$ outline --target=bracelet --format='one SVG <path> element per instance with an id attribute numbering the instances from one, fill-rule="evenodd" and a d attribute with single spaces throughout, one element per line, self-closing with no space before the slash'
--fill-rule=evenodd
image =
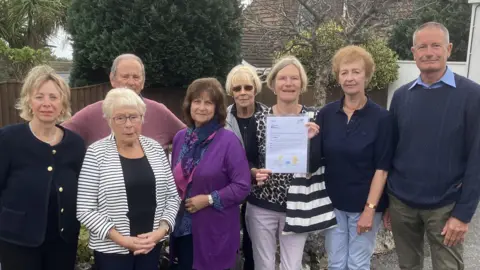
<path id="1" fill-rule="evenodd" d="M 168 234 L 170 230 L 170 227 L 167 222 L 163 221 L 162 221 L 159 227 L 160 229 L 164 229 L 166 230 L 165 234 Z"/>
<path id="2" fill-rule="evenodd" d="M 376 209 L 376 205 L 375 204 L 367 203 L 366 202 L 366 207 L 367 207 L 371 209 Z"/>

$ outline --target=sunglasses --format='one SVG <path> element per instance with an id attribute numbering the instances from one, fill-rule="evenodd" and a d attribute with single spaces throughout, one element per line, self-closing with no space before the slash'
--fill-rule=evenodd
<path id="1" fill-rule="evenodd" d="M 232 91 L 235 92 L 239 92 L 243 89 L 242 88 L 247 91 L 251 91 L 255 88 L 251 85 L 238 85 L 240 86 L 236 86 L 232 87 Z"/>

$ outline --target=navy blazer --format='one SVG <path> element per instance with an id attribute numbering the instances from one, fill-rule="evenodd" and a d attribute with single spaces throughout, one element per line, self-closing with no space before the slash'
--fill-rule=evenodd
<path id="1" fill-rule="evenodd" d="M 37 139 L 33 134 L 27 124 L 17 124 L 9 126 L 0 129 L 0 239 L 13 244 L 30 247 L 39 247 L 45 240 L 48 215 L 48 208 L 51 192 L 56 192 L 58 211 L 58 228 L 60 236 L 67 242 L 77 241 L 80 224 L 76 219 L 76 203 L 78 178 L 86 150 L 84 142 L 80 136 L 58 125 L 64 132 L 64 137 L 59 144 L 52 146 Z"/>

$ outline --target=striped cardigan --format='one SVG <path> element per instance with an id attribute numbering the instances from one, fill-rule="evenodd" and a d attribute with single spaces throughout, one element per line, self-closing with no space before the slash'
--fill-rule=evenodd
<path id="1" fill-rule="evenodd" d="M 89 247 L 94 250 L 105 253 L 128 254 L 129 250 L 118 245 L 107 237 L 109 229 L 114 228 L 121 234 L 125 236 L 130 236 L 130 222 L 127 214 L 129 210 L 128 205 L 124 179 L 119 155 L 114 137 L 111 135 L 94 143 L 88 147 L 79 178 L 77 201 L 77 218 L 90 232 Z M 157 207 L 155 211 L 153 229 L 156 230 L 159 226 L 161 220 L 166 221 L 173 229 L 175 225 L 175 218 L 179 207 L 180 201 L 173 178 L 169 163 L 160 144 L 149 138 L 140 135 L 140 143 L 154 173 L 156 181 L 156 199 Z"/>

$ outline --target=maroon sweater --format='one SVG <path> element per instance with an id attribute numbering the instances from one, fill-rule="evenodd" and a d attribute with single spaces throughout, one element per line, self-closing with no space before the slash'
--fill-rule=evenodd
<path id="1" fill-rule="evenodd" d="M 176 133 L 186 127 L 166 106 L 161 103 L 145 98 L 142 98 L 146 105 L 146 110 L 145 117 L 142 129 L 142 135 L 152 138 L 159 143 L 165 148 L 170 144 L 171 144 Z M 111 130 L 103 116 L 102 107 L 103 101 L 99 101 L 89 105 L 79 111 L 69 120 L 62 124 L 65 128 L 69 129 L 79 134 L 84 140 L 87 146 L 98 140 L 108 136 L 111 132 Z"/>

